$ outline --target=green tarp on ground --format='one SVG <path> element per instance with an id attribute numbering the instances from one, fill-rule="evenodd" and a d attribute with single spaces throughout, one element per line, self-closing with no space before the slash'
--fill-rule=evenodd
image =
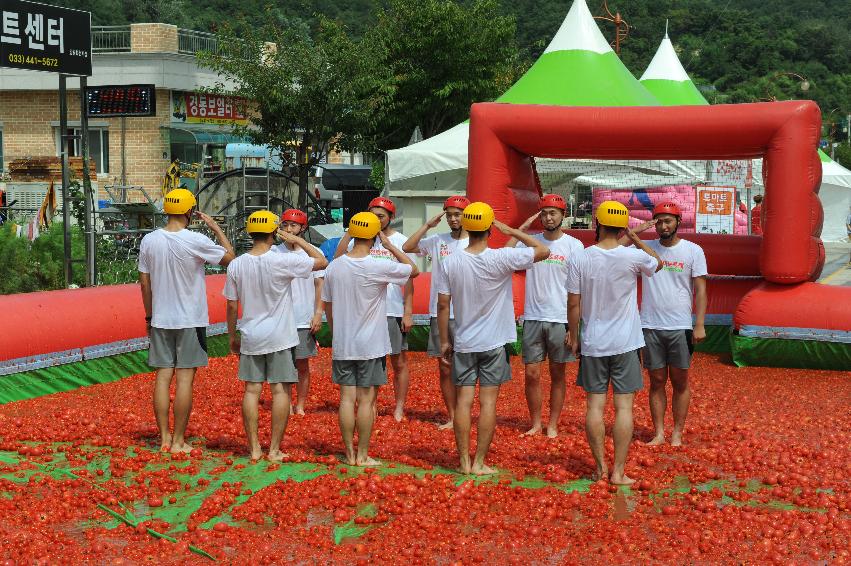
<path id="1" fill-rule="evenodd" d="M 113 356 L 88 360 L 4 376 L 0 377 L 0 404 L 34 398 L 46 395 L 68 391 L 95 384 L 112 382 L 130 376 L 153 371 L 147 364 L 147 350 L 125 353 Z M 227 335 L 209 336 L 207 343 L 209 356 L 216 357 L 227 355 L 228 351 Z"/>
<path id="2" fill-rule="evenodd" d="M 840 370 L 851 371 L 851 344 L 817 341 L 757 338 L 733 335 L 731 340 L 733 360 L 738 367 L 757 366 L 808 369 Z"/>

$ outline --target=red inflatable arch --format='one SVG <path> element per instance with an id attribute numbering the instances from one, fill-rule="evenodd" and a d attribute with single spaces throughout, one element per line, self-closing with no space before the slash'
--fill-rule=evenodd
<path id="1" fill-rule="evenodd" d="M 758 255 L 759 272 L 767 282 L 753 292 L 753 300 L 743 301 L 736 314 L 736 325 L 747 325 L 751 317 L 757 318 L 761 327 L 847 330 L 851 328 L 851 290 L 836 291 L 811 282 L 819 277 L 826 257 L 820 237 L 823 213 L 817 194 L 821 180 L 821 165 L 816 149 L 820 134 L 820 111 L 810 100 L 767 103 L 711 106 L 596 108 L 484 103 L 474 105 L 471 110 L 467 191 L 469 199 L 490 202 L 499 219 L 515 227 L 535 211 L 540 193 L 532 158 L 675 159 L 762 158 L 766 198 L 763 205 L 763 235 Z M 707 249 L 711 272 L 727 262 Z M 752 238 L 740 242 L 753 251 L 756 241 Z M 826 308 L 799 309 L 806 302 Z M 506 240 L 502 234 L 494 235 L 497 244 Z M 773 298 L 770 302 L 760 298 L 767 293 Z M 837 294 L 845 297 L 837 306 Z M 694 239 L 704 246 L 703 236 Z M 719 247 L 726 245 L 721 241 L 712 242 Z"/>

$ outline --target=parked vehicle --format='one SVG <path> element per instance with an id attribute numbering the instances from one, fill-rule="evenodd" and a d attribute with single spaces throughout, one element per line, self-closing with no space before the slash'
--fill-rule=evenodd
<path id="1" fill-rule="evenodd" d="M 339 208 L 343 206 L 343 192 L 350 190 L 362 191 L 372 189 L 369 180 L 372 168 L 370 165 L 328 164 L 320 164 L 315 167 L 315 172 L 311 177 L 315 197 L 325 206 L 331 208 Z"/>

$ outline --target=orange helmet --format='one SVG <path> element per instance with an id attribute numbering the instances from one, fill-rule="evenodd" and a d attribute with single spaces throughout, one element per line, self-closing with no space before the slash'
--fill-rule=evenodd
<path id="1" fill-rule="evenodd" d="M 548 207 L 556 208 L 562 210 L 563 212 L 566 211 L 566 205 L 565 201 L 563 197 L 557 194 L 545 194 L 541 199 L 539 205 L 539 209 L 542 209 Z"/>
<path id="2" fill-rule="evenodd" d="M 288 221 L 297 223 L 303 226 L 307 226 L 308 222 L 308 218 L 305 212 L 300 210 L 291 208 L 284 211 L 281 217 L 281 223 Z"/>
<path id="3" fill-rule="evenodd" d="M 383 208 L 389 212 L 391 216 L 395 216 L 396 212 L 396 208 L 394 203 L 389 198 L 383 197 L 376 197 L 369 202 L 368 208 L 378 207 Z"/>
<path id="4" fill-rule="evenodd" d="M 470 203 L 470 200 L 466 196 L 460 195 L 455 195 L 446 199 L 444 203 L 443 209 L 445 210 L 450 207 L 458 208 L 463 211 Z"/>
<path id="5" fill-rule="evenodd" d="M 656 216 L 662 214 L 668 214 L 676 216 L 679 219 L 681 216 L 681 212 L 677 204 L 673 202 L 669 201 L 659 202 L 654 208 L 653 213 L 654 220 Z"/>

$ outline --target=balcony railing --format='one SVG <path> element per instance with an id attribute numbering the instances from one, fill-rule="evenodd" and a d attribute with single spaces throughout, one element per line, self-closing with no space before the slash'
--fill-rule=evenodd
<path id="1" fill-rule="evenodd" d="M 178 29 L 178 48 L 180 53 L 193 55 L 199 52 L 204 51 L 216 53 L 217 49 L 217 42 L 214 34 L 185 29 Z"/>
<path id="2" fill-rule="evenodd" d="M 131 52 L 131 33 L 129 24 L 121 26 L 92 26 L 92 52 L 97 53 Z"/>

